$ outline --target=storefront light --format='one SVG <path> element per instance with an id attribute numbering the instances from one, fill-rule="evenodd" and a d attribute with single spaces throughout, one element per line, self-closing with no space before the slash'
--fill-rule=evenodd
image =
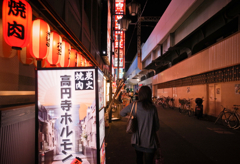
<path id="1" fill-rule="evenodd" d="M 44 20 L 40 19 L 37 19 L 33 21 L 32 28 L 32 36 L 30 42 L 30 46 L 29 44 L 31 55 L 37 60 L 42 60 L 46 58 L 49 52 L 50 42 L 50 27 Z"/>
<path id="2" fill-rule="evenodd" d="M 29 45 L 25 47 L 20 51 L 18 51 L 18 58 L 21 63 L 27 65 L 33 64 L 34 60 L 34 59 L 30 53 L 29 46 Z"/>
<path id="3" fill-rule="evenodd" d="M 137 15 L 139 7 L 139 3 L 138 3 L 133 0 L 133 1 L 128 4 L 127 5 L 127 6 L 129 10 L 130 15 L 134 16 Z"/>
<path id="4" fill-rule="evenodd" d="M 25 0 L 18 0 L 12 1 L 8 0 L 4 0 L 2 6 L 2 11 L 3 31 L 4 39 L 8 45 L 12 46 L 12 48 L 20 50 L 21 49 L 29 44 L 30 39 L 30 35 L 32 24 L 32 9 L 28 2 Z M 21 10 L 17 10 L 18 5 L 19 6 L 21 5 L 23 9 Z"/>
<path id="5" fill-rule="evenodd" d="M 62 53 L 62 38 L 58 33 L 53 31 L 53 32 L 50 33 L 50 48 L 49 53 L 47 57 L 47 60 L 51 66 L 55 66 L 59 63 L 59 59 Z"/>
<path id="6" fill-rule="evenodd" d="M 118 24 L 120 24 L 120 29 L 123 31 L 127 31 L 128 27 L 131 22 L 132 21 L 125 16 L 127 15 L 125 15 L 120 19 L 118 20 Z"/>
<path id="7" fill-rule="evenodd" d="M 62 42 L 62 55 L 60 57 L 59 66 L 62 67 L 68 67 L 70 63 L 71 46 L 67 41 L 65 41 L 64 39 Z"/>
<path id="8" fill-rule="evenodd" d="M 75 67 L 76 65 L 76 61 L 75 61 L 77 53 L 78 52 L 74 49 L 71 49 L 70 60 L 69 68 L 70 67 Z"/>

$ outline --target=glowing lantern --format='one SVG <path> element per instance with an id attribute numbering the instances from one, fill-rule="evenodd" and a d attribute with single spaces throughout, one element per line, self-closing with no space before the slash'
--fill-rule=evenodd
<path id="1" fill-rule="evenodd" d="M 75 67 L 76 65 L 76 60 L 75 62 L 77 51 L 75 49 L 71 49 L 70 60 L 69 68 L 70 67 Z"/>
<path id="2" fill-rule="evenodd" d="M 84 66 L 88 67 L 89 66 L 89 62 L 90 61 L 86 60 L 86 65 Z"/>
<path id="3" fill-rule="evenodd" d="M 84 57 L 83 62 L 83 66 L 87 66 L 87 61 Z"/>
<path id="4" fill-rule="evenodd" d="M 81 54 L 79 53 L 77 53 L 77 67 L 81 67 L 83 64 L 82 65 L 83 58 Z"/>
<path id="5" fill-rule="evenodd" d="M 59 62 L 60 55 L 62 54 L 62 37 L 57 33 L 53 31 L 53 32 L 50 33 L 50 48 L 49 53 L 47 57 L 47 61 L 49 62 L 51 66 L 56 66 Z"/>
<path id="6" fill-rule="evenodd" d="M 41 62 L 41 68 L 45 68 L 47 65 L 47 60 L 46 59 L 42 59 Z M 34 62 L 33 62 L 35 67 L 37 67 L 37 59 L 34 58 Z"/>
<path id="7" fill-rule="evenodd" d="M 21 51 L 19 49 L 18 55 L 18 59 L 19 59 L 21 63 L 29 65 L 33 63 L 34 59 L 33 61 L 33 58 L 30 53 L 29 48 L 29 44 L 28 46 L 23 48 Z"/>
<path id="8" fill-rule="evenodd" d="M 12 48 L 12 47 L 7 44 L 4 39 L 3 35 L 3 31 L 1 27 L 2 27 L 2 21 L 0 18 L 0 57 L 7 58 L 11 58 L 15 56 L 16 54 L 17 56 L 17 50 L 13 49 Z"/>
<path id="9" fill-rule="evenodd" d="M 61 54 L 60 59 L 59 66 L 62 67 L 68 67 L 70 62 L 71 46 L 67 41 L 63 40 L 62 43 L 62 56 Z"/>
<path id="10" fill-rule="evenodd" d="M 30 35 L 32 23 L 32 9 L 28 2 L 24 0 L 4 0 L 2 6 L 2 11 L 3 29 L 3 33 L 6 43 L 16 49 L 21 49 L 22 47 L 26 47 L 29 43 L 30 39 Z"/>
<path id="11" fill-rule="evenodd" d="M 48 68 L 52 68 L 59 67 L 59 63 L 56 65 L 51 65 L 46 59 L 46 63 L 45 67 Z"/>
<path id="12" fill-rule="evenodd" d="M 30 49 L 32 57 L 36 58 L 37 60 L 41 60 L 47 57 L 49 51 L 50 43 L 50 27 L 46 22 L 41 19 L 37 19 L 33 21 L 32 30 L 32 36 L 30 42 Z"/>

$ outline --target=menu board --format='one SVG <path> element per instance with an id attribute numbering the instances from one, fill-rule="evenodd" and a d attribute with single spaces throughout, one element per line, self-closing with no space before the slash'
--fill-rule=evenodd
<path id="1" fill-rule="evenodd" d="M 95 116 L 99 114 L 96 107 L 96 69 L 92 68 L 52 69 L 43 69 L 37 70 L 37 114 L 38 112 L 36 124 L 38 143 L 37 153 L 38 157 L 38 163 L 48 162 L 61 164 L 62 163 L 71 163 L 75 157 L 80 157 L 83 161 L 83 163 L 96 164 L 98 155 L 97 146 L 100 143 L 97 140 L 97 129 L 98 121 Z M 103 128 L 101 127 L 101 143 L 103 143 L 105 132 L 102 132 Z M 101 94 L 99 97 L 99 108 L 103 103 L 103 98 Z M 99 118 L 103 116 L 103 120 L 99 120 L 104 122 L 104 114 L 100 112 L 101 116 Z M 100 122 L 99 126 L 103 126 Z M 100 90 L 100 84 L 98 88 Z M 100 92 L 102 94 L 101 89 Z"/>
<path id="2" fill-rule="evenodd" d="M 101 164 L 102 164 L 102 161 L 104 157 L 105 159 L 105 146 L 104 142 L 105 136 L 105 124 L 104 115 L 105 111 L 104 113 L 104 108 L 102 108 L 104 105 L 104 99 L 105 101 L 104 97 L 105 93 L 104 95 L 104 77 L 102 72 L 98 70 L 98 89 L 99 103 L 98 101 L 99 107 L 99 142 L 100 154 L 100 158 Z M 104 161 L 103 163 L 104 164 Z"/>

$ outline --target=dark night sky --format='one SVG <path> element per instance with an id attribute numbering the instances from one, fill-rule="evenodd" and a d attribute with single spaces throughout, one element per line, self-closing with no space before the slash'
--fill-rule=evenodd
<path id="1" fill-rule="evenodd" d="M 141 3 L 141 7 L 142 11 L 143 11 L 142 16 L 162 16 L 162 15 L 166 9 L 170 2 L 170 0 L 148 0 L 147 3 L 147 5 L 146 2 L 146 0 L 137 0 L 138 3 Z M 137 52 L 137 29 L 136 27 L 135 29 L 135 25 L 130 25 L 128 30 L 126 32 L 125 48 L 126 48 L 125 56 L 126 62 L 125 66 L 127 71 L 133 59 Z M 141 43 L 144 43 L 148 38 L 155 26 L 156 26 L 157 22 L 142 22 L 141 31 Z M 137 16 L 131 16 L 128 12 L 128 8 L 126 12 L 127 17 L 131 19 L 133 24 L 134 23 L 137 21 Z M 126 3 L 127 5 L 130 1 L 131 3 L 131 0 L 127 0 Z M 145 3 L 146 4 L 146 6 L 144 10 Z"/>
<path id="2" fill-rule="evenodd" d="M 162 16 L 162 15 L 171 1 L 172 0 L 134 0 L 137 2 L 141 4 L 141 10 L 143 11 L 142 16 Z M 136 25 L 130 25 L 128 29 L 125 34 L 126 39 L 125 40 L 125 51 L 126 49 L 125 56 L 126 61 L 125 66 L 125 70 L 127 71 L 133 59 L 137 52 L 137 35 L 136 37 L 137 31 L 137 27 L 134 26 Z M 157 23 L 158 22 L 142 22 L 141 31 L 141 43 L 144 43 L 147 39 L 151 33 Z M 128 9 L 126 9 L 126 16 L 130 19 L 132 23 L 136 23 L 137 21 L 137 16 L 134 16 L 134 17 L 130 15 Z M 133 0 L 126 0 L 126 4 L 127 4 Z M 104 7 L 103 10 L 105 10 Z"/>

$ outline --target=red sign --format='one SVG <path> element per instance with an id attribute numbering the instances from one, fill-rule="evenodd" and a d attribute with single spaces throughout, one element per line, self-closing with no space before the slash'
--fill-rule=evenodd
<path id="1" fill-rule="evenodd" d="M 124 38 L 123 31 L 115 31 L 115 46 L 114 44 L 115 49 L 118 48 L 118 42 L 120 42 L 119 48 L 121 48 L 121 50 L 124 46 Z M 118 35 L 120 35 L 120 41 L 118 41 Z"/>
<path id="2" fill-rule="evenodd" d="M 118 24 L 118 20 L 122 18 L 124 16 L 122 15 L 115 15 L 115 30 L 120 30 L 120 24 Z"/>
<path id="3" fill-rule="evenodd" d="M 124 1 L 122 0 L 122 2 L 115 2 L 115 14 L 124 14 Z"/>
<path id="4" fill-rule="evenodd" d="M 29 44 L 30 39 L 30 35 L 32 23 L 32 9 L 28 2 L 24 0 L 5 0 L 3 1 L 2 10 L 3 30 L 3 32 L 4 38 L 7 44 L 18 49 L 22 49 L 20 48 L 25 47 Z"/>

